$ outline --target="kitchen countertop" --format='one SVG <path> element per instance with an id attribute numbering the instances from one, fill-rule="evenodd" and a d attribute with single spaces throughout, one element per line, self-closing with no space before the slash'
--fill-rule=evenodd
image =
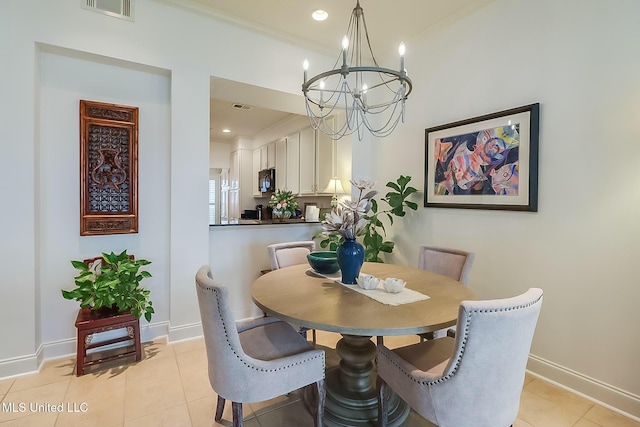
<path id="1" fill-rule="evenodd" d="M 238 222 L 233 222 L 225 224 L 214 224 L 209 226 L 215 227 L 224 226 L 253 225 L 277 225 L 300 224 L 319 224 L 319 221 L 306 221 L 303 219 L 288 219 L 283 221 L 281 220 L 268 220 L 246 219 L 240 219 L 236 221 Z"/>

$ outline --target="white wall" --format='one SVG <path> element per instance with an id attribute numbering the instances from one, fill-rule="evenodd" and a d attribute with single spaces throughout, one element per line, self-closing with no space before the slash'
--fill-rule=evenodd
<path id="1" fill-rule="evenodd" d="M 60 289 L 72 289 L 75 271 L 69 259 L 83 259 L 96 256 L 103 252 L 127 250 L 138 257 L 152 260 L 149 270 L 154 277 L 142 283 L 151 290 L 157 313 L 153 323 L 168 323 L 169 303 L 168 269 L 170 184 L 169 162 L 170 140 L 170 79 L 168 73 L 155 70 L 141 71 L 68 56 L 62 51 L 47 52 L 46 48 L 40 52 L 40 105 L 39 120 L 40 136 L 37 148 L 39 168 L 37 221 L 40 241 L 37 249 L 40 262 L 38 285 L 42 301 L 40 311 L 43 343 L 65 343 L 60 349 L 49 349 L 48 355 L 68 354 L 69 350 L 73 351 L 75 330 L 73 325 L 77 311 L 77 303 L 60 298 Z M 81 99 L 139 107 L 139 232 L 135 234 L 83 237 L 79 236 L 79 167 L 71 167 L 79 157 L 79 121 L 78 104 Z"/>
<path id="2" fill-rule="evenodd" d="M 0 56 L 8 66 L 0 67 L 0 151 L 3 161 L 0 257 L 0 377 L 35 369 L 50 339 L 73 340 L 68 324 L 73 309 L 62 299 L 52 300 L 56 287 L 47 281 L 72 283 L 73 271 L 60 278 L 63 260 L 77 259 L 94 249 L 124 246 L 154 262 L 154 286 L 168 286 L 169 297 L 154 302 L 170 311 L 157 313 L 158 321 L 169 318 L 168 332 L 172 340 L 194 336 L 199 330 L 192 276 L 200 265 L 218 260 L 213 256 L 234 238 L 229 232 L 208 233 L 206 192 L 209 163 L 209 95 L 211 75 L 292 93 L 299 92 L 299 58 L 330 65 L 334 61 L 293 46 L 152 0 L 137 0 L 135 24 L 81 9 L 78 1 L 6 0 L 0 18 Z M 640 152 L 640 59 L 637 53 L 639 2 L 632 0 L 537 0 L 501 0 L 431 35 L 423 43 L 408 43 L 406 64 L 416 87 L 407 104 L 407 120 L 387 139 L 353 143 L 353 173 L 375 178 L 381 185 L 402 173 L 412 175 L 415 187 L 423 187 L 424 128 L 534 102 L 541 102 L 539 213 L 479 211 L 421 208 L 393 226 L 397 246 L 392 261 L 413 265 L 417 263 L 417 245 L 424 243 L 466 248 L 477 253 L 470 286 L 480 298 L 514 295 L 531 286 L 544 287 L 546 298 L 532 350 L 534 370 L 639 417 L 640 318 L 637 309 L 640 292 L 634 262 L 640 248 L 640 184 L 637 172 Z M 40 108 L 52 98 L 67 102 L 73 93 L 119 98 L 129 104 L 146 104 L 143 94 L 100 93 L 103 84 L 80 82 L 59 93 L 49 82 L 57 73 L 40 71 L 38 43 L 79 51 L 81 60 L 99 63 L 100 75 L 139 78 L 137 63 L 170 72 L 170 152 L 155 152 L 161 169 L 169 166 L 168 189 L 156 189 L 169 210 L 141 224 L 141 229 L 168 224 L 159 235 L 78 238 L 77 217 L 67 215 L 68 208 L 53 206 L 49 190 L 77 204 L 72 173 L 78 169 L 78 156 L 60 156 L 47 144 L 60 143 L 63 150 L 71 150 L 72 142 L 50 138 L 48 125 L 77 142 L 68 124 L 51 123 L 42 115 L 55 114 L 62 120 L 77 120 L 77 106 L 69 113 Z M 167 77 L 150 73 L 157 91 L 147 91 L 165 103 Z M 59 166 L 48 163 L 51 155 L 71 171 L 61 174 L 70 193 L 54 188 Z M 240 264 L 215 264 L 215 276 L 232 277 Z M 91 55 L 126 61 L 127 67 L 112 67 Z M 153 107 L 156 118 L 165 115 L 163 104 Z M 151 201 L 146 198 L 140 213 L 152 210 Z M 167 253 L 167 259 L 153 259 L 148 254 Z M 57 66 L 72 59 L 50 58 Z M 166 240 L 168 247 L 146 250 Z M 251 64 L 261 63 L 259 76 Z M 84 63 L 85 70 L 97 65 Z"/>
<path id="3" fill-rule="evenodd" d="M 640 15 L 640 2 L 629 0 L 602 1 L 506 0 L 497 2 L 448 27 L 428 35 L 426 42 L 408 45 L 406 65 L 415 86 L 407 105 L 407 120 L 388 139 L 371 141 L 374 176 L 381 185 L 401 174 L 412 175 L 414 186 L 423 191 L 425 128 L 540 101 L 539 213 L 422 208 L 394 226 L 396 245 L 393 261 L 417 266 L 417 247 L 423 243 L 467 249 L 476 253 L 470 286 L 479 298 L 507 297 L 534 286 L 545 289 L 545 301 L 534 339 L 530 369 L 640 417 L 640 379 L 637 362 L 640 358 L 640 289 L 636 264 L 640 249 L 640 56 L 636 55 L 640 31 L 635 19 Z M 361 156 L 354 154 L 356 164 Z"/>
<path id="4" fill-rule="evenodd" d="M 3 198 L 0 220 L 4 226 L 0 246 L 0 340 L 0 377 L 33 371 L 44 358 L 72 351 L 75 334 L 72 324 L 77 306 L 59 296 L 59 289 L 72 287 L 74 272 L 68 261 L 108 250 L 125 249 L 152 261 L 149 283 L 156 308 L 151 335 L 168 334 L 171 341 L 196 336 L 200 332 L 193 277 L 198 267 L 209 262 L 207 183 L 209 164 L 209 95 L 212 75 L 292 93 L 299 92 L 299 63 L 309 52 L 223 23 L 199 13 L 173 7 L 154 0 L 137 0 L 134 23 L 83 10 L 76 0 L 45 2 L 37 0 L 5 0 L 0 20 L 0 55 L 8 66 L 0 67 L 0 95 L 4 101 L 0 109 L 0 149 L 5 177 L 0 183 Z M 78 98 L 140 106 L 140 231 L 137 235 L 78 237 Z M 258 76 L 248 60 L 264 64 Z M 287 60 L 270 61 L 285 52 Z M 312 54 L 319 63 L 327 58 Z"/>
<path id="5" fill-rule="evenodd" d="M 270 143 L 285 137 L 294 132 L 296 132 L 302 129 L 310 126 L 309 119 L 305 116 L 297 116 L 293 115 L 269 128 L 264 130 L 257 134 L 253 139 L 254 148 Z M 300 97 L 300 102 L 304 103 L 303 97 Z"/>
<path id="6" fill-rule="evenodd" d="M 210 145 L 210 161 L 209 159 L 210 168 L 230 168 L 231 143 L 223 142 L 211 142 Z"/>
<path id="7" fill-rule="evenodd" d="M 296 241 L 311 240 L 313 236 L 321 230 L 321 226 L 317 223 L 297 223 L 277 225 L 248 225 L 218 226 L 210 227 L 210 264 L 214 280 L 223 285 L 229 287 L 231 304 L 236 319 L 260 316 L 261 312 L 251 301 L 251 285 L 261 274 L 261 270 L 270 269 L 270 262 L 266 247 L 271 244 L 289 241 Z"/>

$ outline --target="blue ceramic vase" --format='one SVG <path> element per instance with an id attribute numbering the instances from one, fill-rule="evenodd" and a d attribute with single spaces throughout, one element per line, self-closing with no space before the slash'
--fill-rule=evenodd
<path id="1" fill-rule="evenodd" d="M 365 250 L 362 244 L 361 244 L 354 239 L 346 239 L 339 247 L 338 245 L 336 252 L 338 265 L 340 266 L 343 284 L 355 284 L 364 261 Z"/>

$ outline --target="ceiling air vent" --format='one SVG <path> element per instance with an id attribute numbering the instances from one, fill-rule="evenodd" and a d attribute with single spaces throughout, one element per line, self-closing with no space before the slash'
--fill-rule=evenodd
<path id="1" fill-rule="evenodd" d="M 253 107 L 250 106 L 237 103 L 235 103 L 231 105 L 233 106 L 232 107 L 237 109 L 244 110 L 249 110 Z"/>
<path id="2" fill-rule="evenodd" d="M 86 9 L 105 14 L 110 16 L 132 21 L 133 21 L 133 6 L 134 0 L 82 0 L 82 7 Z"/>

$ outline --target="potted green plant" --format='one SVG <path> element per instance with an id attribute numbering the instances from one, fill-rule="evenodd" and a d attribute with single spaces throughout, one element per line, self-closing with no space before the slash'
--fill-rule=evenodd
<path id="1" fill-rule="evenodd" d="M 365 262 L 384 262 L 379 253 L 391 253 L 395 246 L 394 242 L 386 240 L 386 228 L 382 219 L 386 218 L 392 227 L 395 217 L 403 217 L 407 214 L 405 209 L 417 210 L 418 204 L 407 199 L 418 190 L 410 185 L 411 177 L 401 175 L 395 182 L 391 181 L 385 185 L 390 189 L 380 200 L 388 206 L 384 210 L 376 199 L 372 198 L 378 193 L 372 190 L 374 183 L 364 182 L 360 184 L 352 180 L 351 183 L 361 191 L 358 200 L 344 202 L 332 211 L 333 215 L 328 215 L 323 222 L 323 231 L 312 237 L 320 239 L 320 247 L 335 250 L 344 240 L 344 235 L 339 231 L 354 228 L 356 237 L 360 238 L 365 249 Z M 367 194 L 363 194 L 363 190 L 367 190 Z M 357 218 L 353 217 L 355 211 Z M 346 218 L 342 218 L 344 212 Z M 355 223 L 359 224 L 356 228 Z"/>
<path id="2" fill-rule="evenodd" d="M 119 254 L 111 253 L 102 253 L 102 257 L 90 265 L 82 261 L 71 261 L 73 267 L 79 270 L 79 274 L 74 278 L 76 287 L 70 291 L 62 290 L 62 296 L 66 299 L 79 301 L 81 308 L 88 308 L 92 310 L 111 311 L 115 313 L 129 312 L 139 319 L 144 314 L 145 320 L 150 321 L 154 312 L 149 290 L 141 286 L 140 282 L 145 278 L 151 277 L 150 272 L 140 269 L 152 262 L 142 259 L 135 259 L 125 251 Z"/>

